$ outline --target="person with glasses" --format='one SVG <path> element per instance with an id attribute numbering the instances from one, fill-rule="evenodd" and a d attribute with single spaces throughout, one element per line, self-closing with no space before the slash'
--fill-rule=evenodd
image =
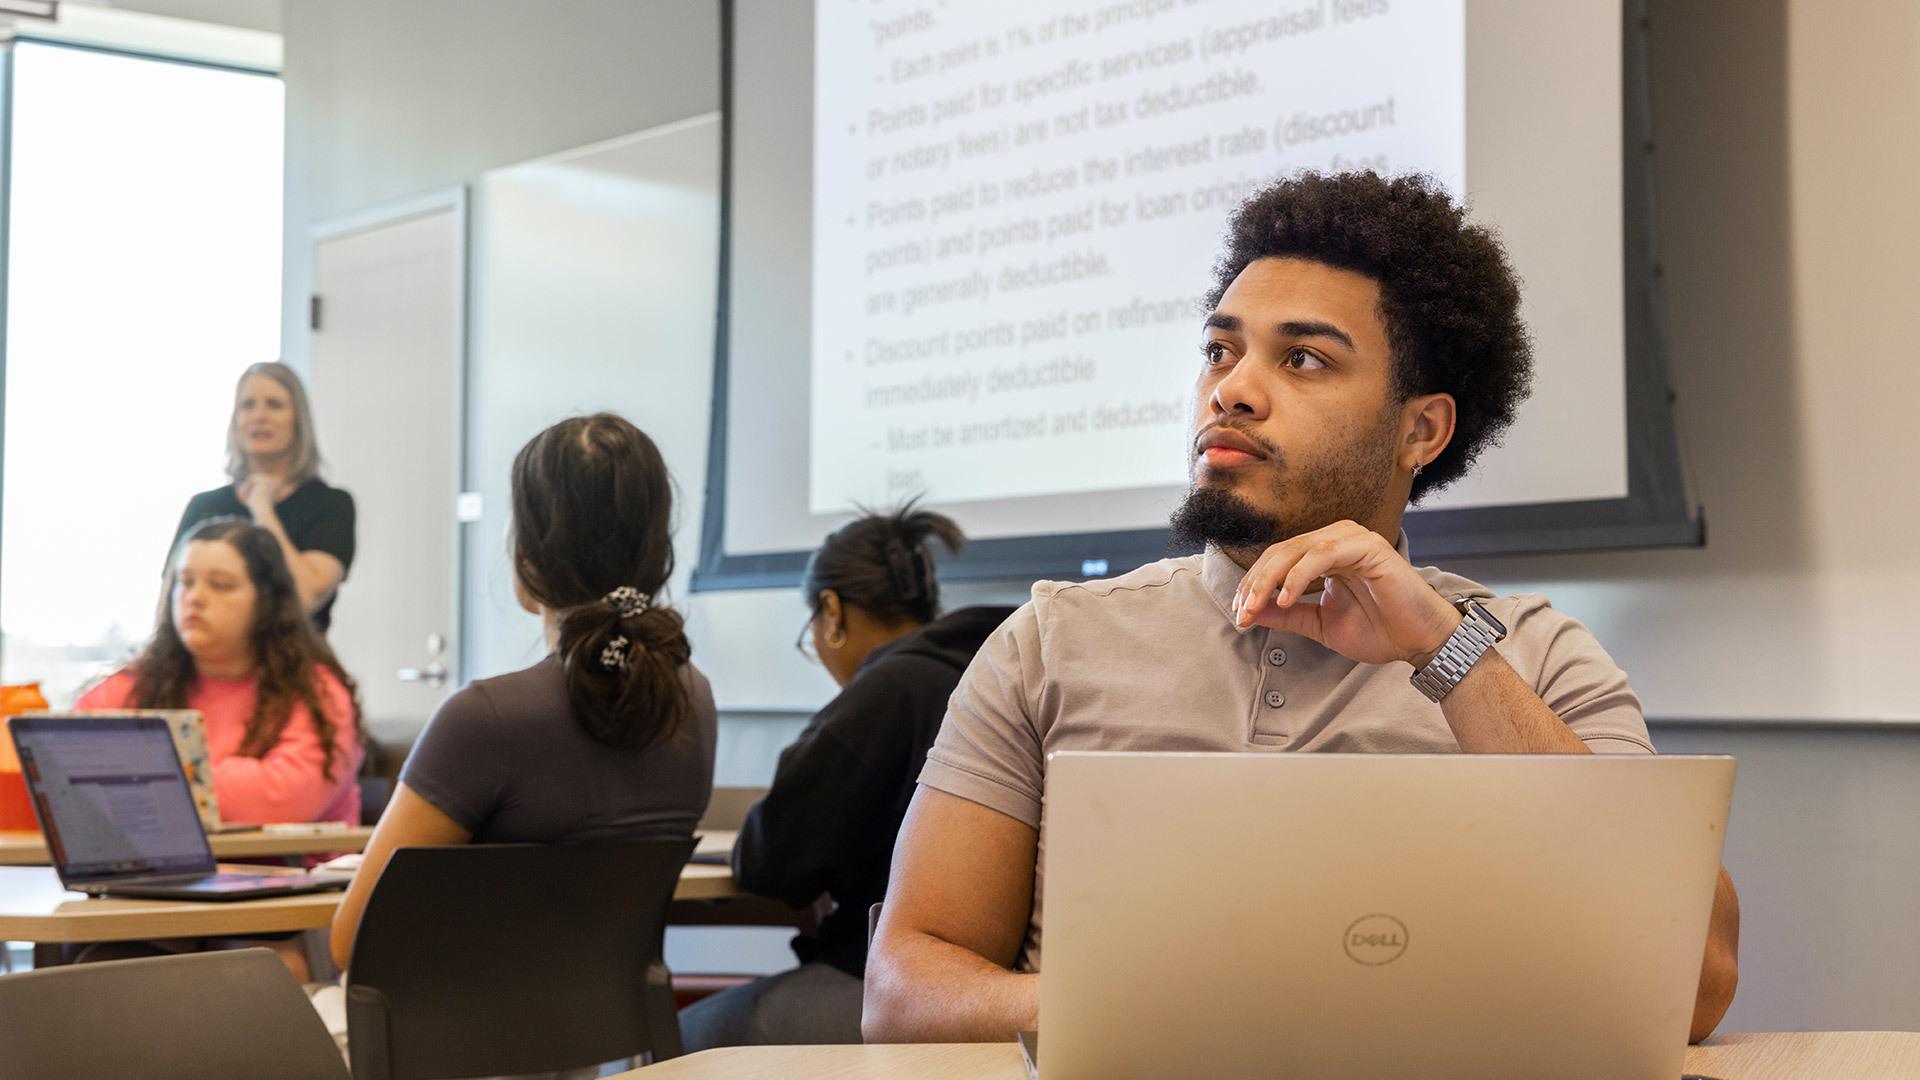
<path id="1" fill-rule="evenodd" d="M 795 937 L 799 967 L 704 999 L 680 1013 L 687 1052 L 728 1045 L 859 1043 L 868 908 L 884 896 L 893 845 L 925 756 L 939 728 L 949 695 L 981 644 L 1013 612 L 1011 607 L 967 607 L 939 617 L 933 540 L 957 553 L 966 540 L 954 521 L 909 503 L 892 513 L 867 514 L 833 532 L 809 560 L 802 585 L 810 613 L 795 645 L 804 655 L 821 663 L 842 688 L 781 755 L 769 793 L 749 810 L 731 859 L 741 888 L 803 908 L 830 897 L 831 907 L 815 934 Z"/>

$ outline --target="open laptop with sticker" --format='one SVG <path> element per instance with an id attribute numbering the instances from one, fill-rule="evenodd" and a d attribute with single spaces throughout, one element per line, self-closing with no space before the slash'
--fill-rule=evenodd
<path id="1" fill-rule="evenodd" d="M 24 715 L 52 717 L 103 717 L 160 716 L 168 722 L 203 828 L 210 834 L 252 831 L 260 829 L 258 824 L 234 824 L 223 820 L 215 787 L 203 718 L 196 709 L 90 709 L 78 712 L 32 712 Z"/>
<path id="2" fill-rule="evenodd" d="M 167 719 L 154 713 L 111 717 L 85 716 L 14 717 L 8 722 L 31 799 L 57 873 L 64 887 L 87 894 L 166 899 L 247 899 L 343 888 L 350 878 L 263 867 L 224 871 L 216 865 Z"/>

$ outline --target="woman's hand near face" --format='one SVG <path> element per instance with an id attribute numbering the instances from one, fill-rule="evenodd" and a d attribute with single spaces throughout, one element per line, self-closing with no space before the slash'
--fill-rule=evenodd
<path id="1" fill-rule="evenodd" d="M 237 493 L 257 522 L 266 517 L 274 516 L 278 502 L 285 494 L 282 483 L 278 477 L 254 474 L 242 483 Z"/>
<path id="2" fill-rule="evenodd" d="M 295 546 L 277 515 L 277 503 L 290 495 L 294 486 L 279 477 L 265 474 L 252 474 L 234 489 L 256 524 L 267 530 L 281 546 L 282 553 L 294 578 L 301 602 L 308 613 L 315 611 L 329 598 L 345 576 L 345 567 L 337 557 L 324 551 L 301 551 Z"/>

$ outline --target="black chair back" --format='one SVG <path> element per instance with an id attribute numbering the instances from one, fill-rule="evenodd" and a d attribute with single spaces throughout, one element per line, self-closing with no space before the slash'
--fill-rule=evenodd
<path id="1" fill-rule="evenodd" d="M 336 1045 L 297 982 L 271 951 L 257 948 L 62 966 L 0 976 L 0 1076 L 56 1080 L 120 1076 L 168 1080 L 199 1080 L 206 1077 L 272 1077 L 290 1080 L 344 1080 L 349 1075 Z"/>
<path id="2" fill-rule="evenodd" d="M 689 838 L 608 844 L 511 845 L 405 848 L 395 851 L 368 899 L 345 978 L 353 1075 L 360 1080 L 460 1077 L 557 1071 L 650 1053 L 656 1061 L 682 1052 L 670 974 L 661 958 L 666 910 L 695 841 Z"/>

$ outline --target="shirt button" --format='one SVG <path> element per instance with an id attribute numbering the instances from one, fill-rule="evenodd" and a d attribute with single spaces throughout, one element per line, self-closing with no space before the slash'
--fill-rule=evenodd
<path id="1" fill-rule="evenodd" d="M 1285 696 L 1280 690 L 1268 690 L 1265 695 L 1265 701 L 1267 705 L 1272 708 L 1281 708 L 1285 703 Z"/>
<path id="2" fill-rule="evenodd" d="M 1275 647 L 1269 651 L 1268 658 L 1271 665 L 1277 667 L 1283 666 L 1287 660 L 1287 655 L 1284 649 Z"/>

